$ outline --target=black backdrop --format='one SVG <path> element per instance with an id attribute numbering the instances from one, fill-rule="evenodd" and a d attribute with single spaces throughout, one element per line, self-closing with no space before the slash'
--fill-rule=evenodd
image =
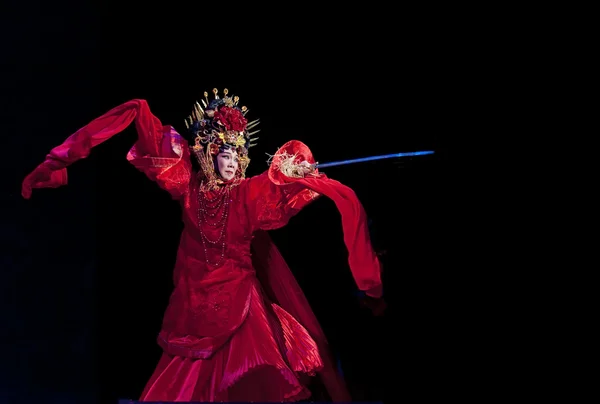
<path id="1" fill-rule="evenodd" d="M 456 82 L 453 76 L 459 57 L 453 44 L 423 26 L 399 27 L 382 19 L 383 10 L 338 20 L 301 8 L 282 13 L 267 24 L 251 19 L 239 25 L 205 9 L 193 10 L 163 5 L 148 12 L 147 6 L 89 2 L 60 5 L 21 3 L 4 14 L 3 34 L 3 173 L 2 267 L 3 339 L 6 343 L 0 381 L 1 402 L 24 402 L 38 398 L 63 402 L 115 402 L 119 398 L 137 398 L 161 354 L 154 341 L 171 289 L 171 273 L 181 227 L 178 205 L 124 160 L 136 137 L 133 127 L 94 149 L 92 155 L 69 168 L 69 185 L 56 190 L 35 190 L 30 201 L 20 198 L 20 183 L 52 147 L 97 116 L 128 99 L 144 98 L 161 121 L 183 131 L 183 119 L 204 90 L 228 87 L 250 108 L 249 117 L 261 117 L 260 145 L 252 149 L 251 175 L 266 169 L 266 155 L 291 138 L 307 143 L 320 163 L 404 151 L 435 150 L 434 156 L 364 163 L 323 170 L 355 190 L 371 219 L 374 245 L 384 253 L 385 291 L 389 307 L 386 317 L 374 318 L 357 304 L 342 237 L 339 215 L 331 201 L 322 199 L 305 209 L 285 228 L 271 232 L 324 325 L 356 400 L 377 400 L 402 397 L 417 391 L 425 395 L 436 392 L 453 371 L 450 360 L 455 318 L 448 307 L 450 273 L 443 263 L 449 250 L 445 220 L 454 199 L 443 144 L 461 129 L 454 114 Z"/>

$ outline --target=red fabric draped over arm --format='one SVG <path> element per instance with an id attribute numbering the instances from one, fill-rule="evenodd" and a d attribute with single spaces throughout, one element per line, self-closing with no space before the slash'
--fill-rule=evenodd
<path id="1" fill-rule="evenodd" d="M 278 150 L 269 169 L 268 174 L 272 183 L 277 185 L 281 188 L 302 186 L 302 188 L 311 190 L 319 194 L 325 195 L 335 203 L 341 215 L 345 246 L 347 247 L 349 265 L 358 288 L 373 297 L 382 297 L 381 268 L 379 261 L 371 243 L 367 222 L 367 218 L 364 208 L 353 190 L 337 181 L 328 178 L 323 174 L 301 178 L 294 178 L 284 175 L 278 167 L 283 156 L 294 155 L 297 163 L 304 161 L 314 164 L 314 159 L 310 150 L 305 144 L 299 141 L 292 140 Z"/>
<path id="2" fill-rule="evenodd" d="M 29 200 L 33 188 L 55 188 L 67 184 L 67 167 L 77 161 L 90 155 L 91 149 L 126 129 L 134 119 L 139 139 L 127 155 L 129 161 L 176 198 L 186 191 L 191 173 L 191 167 L 187 142 L 170 126 L 163 126 L 158 118 L 151 113 L 147 101 L 138 99 L 129 101 L 112 109 L 100 117 L 95 119 L 69 137 L 60 145 L 52 149 L 43 163 L 25 178 L 22 184 L 22 196 Z"/>
<path id="3" fill-rule="evenodd" d="M 319 195 L 301 184 L 292 184 L 284 186 L 280 186 L 273 183 L 268 176 L 268 171 L 249 179 L 247 189 L 246 204 L 251 222 L 252 230 L 271 230 L 280 228 L 286 225 L 292 217 L 299 213 L 302 209 L 315 199 L 319 197 Z"/>

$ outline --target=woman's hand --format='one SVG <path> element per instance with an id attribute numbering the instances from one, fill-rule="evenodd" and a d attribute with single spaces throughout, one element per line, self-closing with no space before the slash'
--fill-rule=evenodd
<path id="1" fill-rule="evenodd" d="M 300 168 L 300 169 L 304 175 L 310 174 L 314 172 L 316 168 L 316 166 L 307 162 L 308 161 L 303 161 L 299 164 Z"/>

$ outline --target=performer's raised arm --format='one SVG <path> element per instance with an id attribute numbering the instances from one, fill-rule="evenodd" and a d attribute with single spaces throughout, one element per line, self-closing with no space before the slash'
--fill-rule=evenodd
<path id="1" fill-rule="evenodd" d="M 52 149 L 41 164 L 25 178 L 22 184 L 22 196 L 29 200 L 33 188 L 55 188 L 67 184 L 67 167 L 75 162 L 88 156 L 93 148 L 126 129 L 134 120 L 138 136 L 138 140 L 127 155 L 127 159 L 137 168 L 171 194 L 174 198 L 178 198 L 187 191 L 191 173 L 191 166 L 187 142 L 170 126 L 162 125 L 159 119 L 152 114 L 146 100 L 134 99 L 114 108 L 89 123 L 70 136 L 60 145 Z"/>
<path id="2" fill-rule="evenodd" d="M 371 243 L 365 211 L 363 206 L 352 189 L 345 185 L 326 176 L 313 168 L 315 161 L 309 148 L 301 141 L 291 140 L 280 148 L 274 156 L 268 171 L 249 180 L 249 190 L 246 201 L 255 229 L 267 230 L 282 227 L 305 206 L 320 195 L 324 195 L 333 200 L 341 215 L 345 242 L 348 252 L 349 265 L 358 288 L 373 297 L 380 297 L 382 293 L 380 263 Z"/>

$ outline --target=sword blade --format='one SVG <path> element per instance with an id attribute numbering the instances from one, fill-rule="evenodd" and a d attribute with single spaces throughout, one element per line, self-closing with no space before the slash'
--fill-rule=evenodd
<path id="1" fill-rule="evenodd" d="M 396 158 L 425 155 L 434 154 L 434 151 L 418 151 L 414 152 L 408 152 L 391 154 L 383 155 L 354 159 L 325 163 L 317 163 L 315 164 L 317 168 L 331 167 L 336 166 L 356 163 L 377 160 L 383 159 Z"/>

